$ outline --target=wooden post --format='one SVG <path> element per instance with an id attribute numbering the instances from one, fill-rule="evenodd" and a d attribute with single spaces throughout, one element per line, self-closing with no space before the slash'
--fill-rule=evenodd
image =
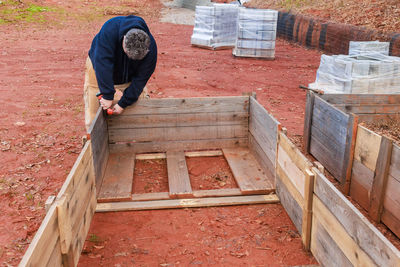
<path id="1" fill-rule="evenodd" d="M 57 209 L 58 225 L 60 237 L 60 242 L 61 250 L 63 261 L 63 266 L 74 266 L 74 259 L 71 247 L 72 237 L 72 225 L 70 219 L 68 215 L 68 207 L 69 205 L 67 199 L 67 194 L 59 199 L 57 203 Z"/>
<path id="2" fill-rule="evenodd" d="M 314 177 L 314 173 L 307 169 L 306 168 L 305 183 L 304 204 L 303 208 L 302 229 L 302 241 L 305 249 L 308 251 L 310 250 L 311 238 L 312 214 L 312 205 L 313 197 Z"/>
<path id="3" fill-rule="evenodd" d="M 383 206 L 383 201 L 386 190 L 391 159 L 392 148 L 393 146 L 392 140 L 384 136 L 382 136 L 378 157 L 376 165 L 375 174 L 371 191 L 370 205 L 369 214 L 374 221 L 380 223 Z"/>
<path id="4" fill-rule="evenodd" d="M 315 95 L 313 92 L 308 91 L 307 93 L 306 100 L 305 114 L 304 125 L 303 137 L 304 149 L 307 154 L 309 153 L 311 135 L 311 131 L 312 119 L 314 103 Z"/>
<path id="5" fill-rule="evenodd" d="M 357 133 L 358 121 L 358 116 L 352 113 L 351 112 L 349 119 L 347 128 L 346 141 L 346 145 L 343 162 L 342 166 L 341 185 L 341 190 L 343 194 L 348 195 L 350 190 L 350 183 L 352 167 L 353 162 L 356 137 Z"/>

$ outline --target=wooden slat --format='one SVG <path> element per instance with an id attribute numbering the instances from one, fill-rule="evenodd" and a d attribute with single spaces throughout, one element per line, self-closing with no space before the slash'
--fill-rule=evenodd
<path id="1" fill-rule="evenodd" d="M 303 209 L 305 202 L 304 203 L 304 198 L 296 187 L 291 180 L 287 175 L 280 165 L 278 165 L 277 168 L 277 176 L 285 186 L 288 192 L 292 197 L 299 205 L 301 208 L 302 209 Z"/>
<path id="2" fill-rule="evenodd" d="M 225 157 L 231 169 L 237 183 L 241 191 L 245 194 L 252 193 L 269 193 L 273 191 L 274 187 L 271 178 L 266 176 L 262 169 L 258 164 L 254 156 L 250 152 L 248 148 L 243 148 L 231 149 L 227 148 L 222 150 Z"/>
<path id="3" fill-rule="evenodd" d="M 346 113 L 338 109 L 334 106 L 325 101 L 319 97 L 315 97 L 314 104 L 313 115 L 313 119 L 314 121 L 314 117 L 320 120 L 329 124 L 346 127 L 347 122 L 349 115 Z M 343 131 L 340 133 L 345 134 Z"/>
<path id="4" fill-rule="evenodd" d="M 305 170 L 312 167 L 313 165 L 290 140 L 285 134 L 281 132 L 279 135 L 279 144 L 285 151 L 290 157 L 293 162 L 297 167 L 305 172 Z"/>
<path id="5" fill-rule="evenodd" d="M 389 173 L 392 177 L 396 179 L 400 182 L 400 148 L 398 145 L 394 144 L 393 145 L 393 146 L 391 158 L 391 163 L 389 171 Z"/>
<path id="6" fill-rule="evenodd" d="M 155 192 L 153 193 L 134 194 L 132 194 L 132 195 L 131 201 L 144 201 L 157 200 L 161 200 L 170 199 L 170 197 L 169 192 Z"/>
<path id="7" fill-rule="evenodd" d="M 374 220 L 379 224 L 380 220 L 383 207 L 383 199 L 386 192 L 387 181 L 388 179 L 389 169 L 391 161 L 392 145 L 392 141 L 384 136 L 383 136 L 381 141 L 379 153 L 376 165 L 376 170 L 371 192 L 369 214 L 373 220 Z"/>
<path id="8" fill-rule="evenodd" d="M 62 254 L 67 254 L 69 250 L 72 240 L 72 231 L 71 218 L 68 214 L 68 206 L 67 208 L 68 203 L 67 196 L 64 195 L 64 196 L 57 201 L 57 209 L 58 225 L 59 229 L 60 239 L 61 250 Z"/>
<path id="9" fill-rule="evenodd" d="M 166 154 L 164 153 L 145 153 L 143 154 L 136 154 L 135 159 L 138 160 L 147 160 L 162 159 L 166 159 Z"/>
<path id="10" fill-rule="evenodd" d="M 342 170 L 340 182 L 341 184 L 341 189 L 344 194 L 348 195 L 350 189 L 350 185 L 351 173 L 354 155 L 356 138 L 358 122 L 358 117 L 351 113 L 348 121 L 346 139 L 346 144 L 344 154 L 342 161 Z"/>
<path id="11" fill-rule="evenodd" d="M 226 112 L 248 112 L 249 98 L 248 96 L 233 96 L 231 97 L 207 97 L 185 98 L 175 98 L 153 99 L 148 99 L 136 102 L 135 104 L 127 108 L 122 115 L 123 116 L 134 115 L 132 114 L 140 115 L 157 114 L 194 113 L 209 112 L 207 113 Z"/>
<path id="12" fill-rule="evenodd" d="M 304 144 L 304 148 L 307 153 L 309 152 L 311 133 L 311 129 L 313 113 L 314 103 L 315 96 L 313 92 L 309 91 L 307 93 L 306 99 L 305 114 L 304 125 L 303 140 Z"/>
<path id="13" fill-rule="evenodd" d="M 224 206 L 237 205 L 277 203 L 280 201 L 275 194 L 271 194 L 269 195 L 257 195 L 243 196 L 221 197 L 209 198 L 187 199 L 179 199 L 152 201 L 119 202 L 107 203 L 101 203 L 97 205 L 96 212 L 106 212 L 123 211 L 146 210 L 159 209 L 182 208 L 196 208 L 201 207 Z"/>
<path id="14" fill-rule="evenodd" d="M 188 157 L 210 157 L 219 156 L 223 156 L 223 152 L 220 150 L 210 150 L 206 151 L 191 151 L 185 152 L 185 156 Z"/>
<path id="15" fill-rule="evenodd" d="M 318 220 L 318 217 L 313 214 L 312 236 L 311 247 L 311 251 L 313 255 L 319 263 L 322 263 L 327 266 L 354 267 L 351 263 L 333 240 L 331 237 Z"/>
<path id="16" fill-rule="evenodd" d="M 151 142 L 172 141 L 195 140 L 213 139 L 236 138 L 240 138 L 247 137 L 248 130 L 247 125 L 224 125 L 220 126 L 212 126 L 174 127 L 145 128 L 133 129 L 109 129 L 109 143 L 128 142 Z"/>
<path id="17" fill-rule="evenodd" d="M 59 267 L 63 266 L 62 257 L 61 249 L 59 240 L 58 240 L 50 257 L 49 260 L 45 266 L 55 266 L 53 267 L 61 266 Z"/>
<path id="18" fill-rule="evenodd" d="M 278 164 L 281 169 L 285 174 L 296 189 L 300 194 L 302 198 L 304 198 L 305 190 L 305 175 L 302 170 L 298 168 L 294 162 L 292 160 L 292 156 L 291 158 L 282 147 L 283 146 L 279 145 L 278 152 Z"/>
<path id="19" fill-rule="evenodd" d="M 275 118 L 266 111 L 264 107 L 259 104 L 254 98 L 255 97 L 250 97 L 250 110 L 249 127 L 249 131 L 257 141 L 261 148 L 262 147 L 270 161 L 274 163 L 275 167 L 276 148 L 277 150 L 278 131 L 280 124 Z"/>
<path id="20" fill-rule="evenodd" d="M 167 162 L 168 176 L 169 192 L 171 197 L 176 198 L 180 198 L 190 196 L 192 196 L 192 190 L 188 171 L 186 163 L 185 156 L 184 152 L 175 152 L 167 151 Z"/>
<path id="21" fill-rule="evenodd" d="M 368 104 L 396 104 L 400 103 L 400 94 L 325 94 L 320 97 L 326 101 L 332 104 L 357 104 L 361 105 Z"/>
<path id="22" fill-rule="evenodd" d="M 344 121 L 339 122 L 335 121 L 329 120 L 328 114 L 326 114 L 326 118 L 322 119 L 321 119 L 317 116 L 316 115 L 316 111 L 313 116 L 311 134 L 315 136 L 317 134 L 314 134 L 314 129 L 316 129 L 320 131 L 320 135 L 326 136 L 324 138 L 324 139 L 328 139 L 340 145 L 344 145 L 346 141 L 346 137 L 348 121 L 348 118 Z"/>
<path id="23" fill-rule="evenodd" d="M 381 220 L 397 237 L 400 237 L 400 220 L 398 215 L 393 214 L 389 211 L 384 209 L 382 213 Z"/>
<path id="24" fill-rule="evenodd" d="M 376 164 L 379 152 L 382 137 L 381 136 L 366 128 L 361 125 L 358 126 L 357 134 L 355 151 L 354 155 L 354 159 L 360 162 L 372 171 L 375 171 Z"/>
<path id="25" fill-rule="evenodd" d="M 169 141 L 161 142 L 148 142 L 134 143 L 110 144 L 110 151 L 113 153 L 117 152 L 136 153 L 147 153 L 156 152 L 177 151 L 194 150 L 211 149 L 217 149 L 227 147 L 247 147 L 248 143 L 248 138 L 247 137 L 243 138 L 238 138 L 216 139 L 194 140 Z"/>
<path id="26" fill-rule="evenodd" d="M 325 229 L 332 239 L 332 240 L 338 247 L 354 266 L 376 266 L 370 258 L 357 244 L 348 234 L 345 229 L 335 217 L 319 199 L 316 195 L 313 200 L 313 212 L 318 221 Z"/>
<path id="27" fill-rule="evenodd" d="M 382 220 L 392 231 L 396 233 L 396 235 L 400 236 L 400 225 L 398 224 L 400 220 L 400 181 L 396 180 L 393 176 L 389 175 L 387 183 L 387 187 L 386 192 L 384 198 L 384 215 L 386 212 L 386 216 L 382 215 Z"/>
<path id="28" fill-rule="evenodd" d="M 259 144 L 250 132 L 249 135 L 249 139 L 248 137 L 249 146 L 248 144 L 249 149 L 256 159 L 265 173 L 266 173 L 267 177 L 271 177 L 272 180 L 275 181 L 276 172 L 275 169 L 275 158 L 273 162 L 272 162 L 266 154 L 264 150 Z"/>
<path id="29" fill-rule="evenodd" d="M 115 201 L 130 200 L 131 196 L 134 169 L 135 161 L 135 154 L 117 153 L 110 153 L 102 184 L 98 198 L 101 201 Z"/>
<path id="30" fill-rule="evenodd" d="M 352 169 L 352 173 L 350 189 L 350 196 L 359 204 L 366 210 L 368 211 L 370 206 L 370 194 L 373 182 L 374 176 L 374 172 L 369 169 L 370 168 L 365 167 L 362 163 L 355 159 L 354 158 Z"/>
<path id="31" fill-rule="evenodd" d="M 346 104 L 336 104 L 335 106 L 347 112 L 356 114 L 361 113 L 366 114 L 368 113 L 373 114 L 377 113 L 394 114 L 399 114 L 400 104 L 396 104 L 354 104 L 350 105 Z"/>
<path id="32" fill-rule="evenodd" d="M 291 193 L 286 186 L 282 180 L 278 171 L 277 175 L 276 184 L 276 194 L 277 194 L 282 205 L 285 209 L 290 218 L 294 224 L 297 230 L 298 230 L 300 234 L 302 230 L 302 223 L 303 211 L 302 206 L 300 206 L 298 202 Z M 279 165 L 278 168 L 279 170 Z"/>
<path id="33" fill-rule="evenodd" d="M 312 169 L 316 176 L 314 189 L 314 193 L 336 218 L 346 231 L 362 250 L 371 257 L 372 260 L 379 266 L 399 266 L 400 262 L 400 253 L 368 220 L 362 215 L 360 211 L 351 204 L 328 180 L 328 179 L 315 168 Z"/>
<path id="34" fill-rule="evenodd" d="M 306 169 L 305 191 L 303 208 L 302 227 L 302 241 L 305 249 L 308 250 L 310 249 L 311 239 L 312 213 L 313 194 L 314 178 L 314 174 L 308 169 Z"/>
<path id="35" fill-rule="evenodd" d="M 248 111 L 234 112 L 212 112 L 208 111 L 207 113 L 186 113 L 164 114 L 143 114 L 124 116 L 111 116 L 107 118 L 108 125 L 109 129 L 138 128 L 172 127 L 204 126 L 215 125 L 248 125 Z M 189 110 L 184 112 L 190 112 Z"/>
<path id="36" fill-rule="evenodd" d="M 336 154 L 332 154 L 332 151 L 326 148 L 325 145 L 312 136 L 311 138 L 310 147 L 310 152 L 334 177 L 338 179 L 340 177 L 342 168 L 342 161 L 340 161 L 340 157 Z"/>
<path id="37" fill-rule="evenodd" d="M 56 205 L 52 205 L 47 213 L 34 237 L 30 244 L 21 261 L 18 266 L 46 266 L 46 264 L 49 260 L 55 246 L 61 246 L 57 243 L 59 240 L 59 233 L 58 226 Z"/>
<path id="38" fill-rule="evenodd" d="M 109 152 L 108 143 L 108 131 L 106 122 L 104 117 L 103 112 L 101 107 L 99 107 L 95 118 L 93 121 L 89 130 L 92 146 L 93 164 L 94 164 L 96 187 L 98 193 L 101 186 L 102 180 L 106 166 Z"/>

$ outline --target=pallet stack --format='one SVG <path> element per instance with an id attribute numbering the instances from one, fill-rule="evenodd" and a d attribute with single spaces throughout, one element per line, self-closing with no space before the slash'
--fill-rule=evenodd
<path id="1" fill-rule="evenodd" d="M 387 56 L 377 53 L 373 54 L 355 55 L 354 56 L 346 55 L 336 55 L 330 56 L 322 54 L 319 69 L 317 70 L 316 81 L 308 86 L 315 89 L 322 89 L 327 92 L 332 93 L 347 93 L 362 94 L 367 93 L 371 94 L 382 93 L 386 93 L 391 94 L 396 93 L 400 93 L 400 57 Z"/>
<path id="2" fill-rule="evenodd" d="M 270 59 L 274 59 L 275 55 L 275 46 L 277 23 L 278 15 L 278 11 L 266 9 L 253 9 L 241 7 L 238 14 L 238 33 L 233 55 L 243 57 L 253 57 Z"/>
<path id="3" fill-rule="evenodd" d="M 237 26 L 238 5 L 230 4 L 215 4 L 212 6 L 196 6 L 195 15 L 195 24 L 191 38 L 191 44 L 197 46 L 213 49 L 231 48 L 235 46 Z"/>
<path id="4" fill-rule="evenodd" d="M 389 50 L 390 44 L 389 42 L 369 41 L 350 41 L 349 46 L 349 55 L 353 55 L 374 54 L 380 54 L 384 55 L 389 56 Z"/>

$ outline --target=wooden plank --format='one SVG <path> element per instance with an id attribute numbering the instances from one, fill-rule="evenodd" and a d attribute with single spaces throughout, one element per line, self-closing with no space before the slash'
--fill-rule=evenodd
<path id="1" fill-rule="evenodd" d="M 92 145 L 92 154 L 95 173 L 95 177 L 96 185 L 97 192 L 100 192 L 100 189 L 108 157 L 109 152 L 108 143 L 108 131 L 106 122 L 104 117 L 103 112 L 101 107 L 99 107 L 95 118 L 89 130 L 89 133 Z"/>
<path id="2" fill-rule="evenodd" d="M 278 164 L 281 169 L 285 174 L 296 189 L 300 194 L 302 198 L 304 198 L 305 190 L 305 175 L 303 171 L 304 170 L 299 169 L 292 160 L 292 156 L 291 158 L 282 147 L 283 146 L 279 145 L 278 152 Z"/>
<path id="3" fill-rule="evenodd" d="M 157 200 L 161 200 L 170 199 L 170 197 L 169 192 L 155 192 L 153 193 L 134 194 L 132 194 L 131 200 L 134 201 L 144 201 Z M 98 201 L 99 203 L 101 202 L 99 201 Z"/>
<path id="4" fill-rule="evenodd" d="M 199 190 L 193 191 L 193 196 L 197 198 L 210 197 L 214 197 L 233 196 L 239 196 L 243 194 L 239 188 L 228 188 L 226 189 L 221 189 L 203 190 Z"/>
<path id="5" fill-rule="evenodd" d="M 175 127 L 144 128 L 136 129 L 109 129 L 109 143 L 128 142 L 151 142 L 170 141 L 193 140 L 215 139 L 234 138 L 240 138 L 247 137 L 248 130 L 247 125 L 231 125 L 215 126 L 209 125 L 211 126 Z"/>
<path id="6" fill-rule="evenodd" d="M 318 96 L 316 96 L 314 102 L 313 117 L 313 121 L 315 117 L 316 118 L 320 120 L 329 124 L 346 127 L 349 115 L 347 113 L 340 110 L 334 106 L 330 104 Z"/>
<path id="7" fill-rule="evenodd" d="M 313 166 L 312 164 L 291 141 L 285 134 L 281 132 L 279 135 L 279 144 L 285 151 L 296 166 L 304 172 L 305 169 L 310 168 Z"/>
<path id="8" fill-rule="evenodd" d="M 291 180 L 290 180 L 285 172 L 279 164 L 278 163 L 277 170 L 277 176 L 285 186 L 288 192 L 299 205 L 303 210 L 304 204 L 305 206 L 304 198 L 296 187 Z"/>
<path id="9" fill-rule="evenodd" d="M 319 199 L 316 195 L 313 200 L 313 213 L 320 223 L 330 236 L 332 240 L 344 254 L 349 261 L 355 266 L 376 266 L 369 256 L 360 248 L 357 244 L 348 234 L 345 229 L 336 218 Z"/>
<path id="10" fill-rule="evenodd" d="M 56 243 L 56 244 L 50 257 L 49 260 L 45 266 L 55 266 L 53 267 L 61 266 L 59 267 L 63 266 L 61 249 L 59 239 Z"/>
<path id="11" fill-rule="evenodd" d="M 163 114 L 143 114 L 123 116 L 109 116 L 107 119 L 109 129 L 153 128 L 158 127 L 180 127 L 199 126 L 220 125 L 218 126 L 227 125 L 248 125 L 248 119 L 249 115 L 247 111 L 233 112 L 212 112 L 208 111 L 203 113 L 185 113 Z M 189 110 L 184 112 L 190 112 Z"/>
<path id="12" fill-rule="evenodd" d="M 303 209 L 302 226 L 302 233 L 301 231 L 302 240 L 304 247 L 306 250 L 310 250 L 311 238 L 312 215 L 313 192 L 314 178 L 314 174 L 308 169 L 306 169 L 305 190 Z"/>
<path id="13" fill-rule="evenodd" d="M 175 152 L 167 151 L 167 164 L 168 176 L 169 192 L 171 197 L 175 198 L 191 196 L 193 195 L 188 171 L 185 157 L 184 152 Z"/>
<path id="14" fill-rule="evenodd" d="M 241 196 L 205 198 L 189 199 L 180 199 L 147 201 L 123 202 L 103 203 L 99 203 L 96 208 L 96 212 L 107 212 L 124 211 L 147 210 L 159 209 L 182 208 L 197 208 L 202 207 L 225 206 L 237 205 L 260 204 L 264 204 L 279 203 L 279 200 L 277 196 L 273 194 L 268 195 L 257 195 Z"/>
<path id="15" fill-rule="evenodd" d="M 382 113 L 389 114 L 397 114 L 399 113 L 400 105 L 399 103 L 395 104 L 350 104 L 352 105 L 344 104 L 336 104 L 335 106 L 346 112 L 357 114 L 359 113 L 368 114 Z"/>
<path id="16" fill-rule="evenodd" d="M 248 112 L 249 100 L 249 96 L 231 96 L 229 97 L 202 97 L 180 98 L 147 99 L 139 101 L 127 108 L 121 116 L 136 115 L 161 114 L 166 114 L 199 113 L 206 112 L 210 113 L 227 112 Z"/>
<path id="17" fill-rule="evenodd" d="M 248 148 L 249 146 L 249 149 L 256 159 L 265 173 L 266 173 L 267 177 L 271 177 L 272 180 L 275 181 L 276 172 L 275 169 L 275 160 L 277 159 L 273 159 L 273 161 L 271 161 L 264 150 L 259 144 L 251 133 L 249 133 L 249 137 L 248 139 L 249 143 Z"/>
<path id="18" fill-rule="evenodd" d="M 327 266 L 354 267 L 344 254 L 343 252 L 333 240 L 326 230 L 321 224 L 318 219 L 318 217 L 313 214 L 312 236 L 311 247 L 311 251 L 313 255 L 317 260 L 320 264 Z"/>
<path id="19" fill-rule="evenodd" d="M 332 151 L 326 148 L 325 145 L 320 142 L 315 137 L 311 136 L 310 148 L 310 152 L 317 160 L 321 162 L 326 169 L 337 179 L 339 179 L 341 174 L 342 166 L 343 161 L 339 161 L 339 157 L 335 155 L 332 155 Z"/>
<path id="20" fill-rule="evenodd" d="M 133 175 L 134 171 L 135 159 L 135 154 L 117 153 L 110 153 L 102 185 L 100 191 L 98 195 L 98 199 L 102 201 L 115 201 L 130 200 L 132 192 Z"/>
<path id="21" fill-rule="evenodd" d="M 310 145 L 311 131 L 312 119 L 313 115 L 314 103 L 315 96 L 313 92 L 309 91 L 308 90 L 306 97 L 305 115 L 304 124 L 303 136 L 304 148 L 307 154 L 309 151 Z"/>
<path id="22" fill-rule="evenodd" d="M 110 144 L 110 151 L 113 153 L 117 152 L 136 153 L 166 152 L 167 151 L 177 151 L 211 149 L 217 149 L 227 147 L 247 147 L 248 143 L 248 137 L 244 138 L 238 138 L 216 139 L 194 140 L 167 141 L 161 142 L 146 142 L 132 143 Z"/>
<path id="23" fill-rule="evenodd" d="M 391 161 L 392 145 L 392 140 L 388 139 L 387 137 L 383 136 L 381 141 L 379 153 L 376 165 L 376 170 L 371 192 L 369 214 L 373 220 L 374 220 L 378 223 L 380 222 L 383 205 L 383 199 L 386 191 L 389 169 Z"/>
<path id="24" fill-rule="evenodd" d="M 393 178 L 398 180 L 400 183 L 400 146 L 396 145 L 398 144 L 393 144 L 392 154 L 391 159 L 391 163 L 389 171 L 389 173 Z"/>
<path id="25" fill-rule="evenodd" d="M 57 205 L 56 203 L 57 209 L 58 225 L 59 229 L 60 239 L 61 250 L 62 254 L 67 254 L 69 250 L 71 244 L 72 238 L 72 227 L 70 219 L 71 219 L 68 215 L 68 210 L 67 203 L 68 205 L 67 196 L 64 195 L 63 197 L 57 200 Z"/>
<path id="26" fill-rule="evenodd" d="M 346 137 L 348 121 L 347 117 L 346 120 L 339 122 L 331 120 L 329 120 L 326 114 L 326 118 L 321 119 L 315 115 L 317 114 L 316 109 L 313 114 L 311 134 L 315 136 L 314 129 L 318 129 L 320 131 L 320 135 L 326 136 L 324 138 L 324 139 L 328 139 L 340 145 L 344 145 L 346 141 Z"/>
<path id="27" fill-rule="evenodd" d="M 399 230 L 400 226 L 399 224 L 397 224 L 400 219 L 400 181 L 396 180 L 393 176 L 389 175 L 387 183 L 387 187 L 386 192 L 384 198 L 384 213 L 386 213 L 385 219 L 382 216 L 382 221 L 389 227 L 394 230 L 394 231 L 400 237 L 400 232 L 395 230 Z M 391 216 L 387 215 L 391 214 Z"/>
<path id="28" fill-rule="evenodd" d="M 269 178 L 259 165 L 255 158 L 250 152 L 248 148 L 238 148 L 232 149 L 228 148 L 224 148 L 223 151 L 225 157 L 231 169 L 237 183 L 240 189 L 244 194 L 255 193 L 268 193 L 272 192 L 274 188 L 273 183 L 270 176 Z"/>
<path id="29" fill-rule="evenodd" d="M 185 156 L 188 157 L 210 157 L 219 156 L 223 156 L 223 152 L 220 150 L 210 150 L 206 151 L 191 151 L 185 152 Z"/>
<path id="30" fill-rule="evenodd" d="M 400 94 L 325 94 L 320 97 L 326 101 L 332 104 L 357 104 L 361 105 L 368 104 L 393 104 L 400 103 Z"/>
<path id="31" fill-rule="evenodd" d="M 136 154 L 135 159 L 138 160 L 145 160 L 162 159 L 166 159 L 166 154 L 164 153 L 145 153 L 143 154 Z M 114 153 L 116 152 L 111 152 Z"/>
<path id="32" fill-rule="evenodd" d="M 400 262 L 400 252 L 384 237 L 382 233 L 378 230 L 363 216 L 359 210 L 352 205 L 350 201 L 345 198 L 328 180 L 328 179 L 315 168 L 312 169 L 316 176 L 314 189 L 314 193 L 336 218 L 346 231 L 362 250 L 368 254 L 375 263 L 380 266 L 399 266 Z"/>
<path id="33" fill-rule="evenodd" d="M 354 158 L 352 169 L 352 173 L 350 189 L 350 196 L 359 204 L 366 210 L 368 211 L 370 206 L 370 194 L 373 182 L 374 176 L 374 172 L 367 168 L 360 162 Z"/>
<path id="34" fill-rule="evenodd" d="M 302 207 L 299 203 L 298 200 L 296 200 L 280 177 L 280 173 L 278 171 L 277 175 L 276 184 L 276 194 L 277 194 L 282 205 L 287 213 L 294 224 L 299 233 L 302 233 L 302 223 L 303 211 Z M 287 184 L 290 185 L 290 183 Z M 279 165 L 278 168 L 279 170 Z"/>
<path id="35" fill-rule="evenodd" d="M 266 111 L 266 109 L 255 100 L 254 97 L 250 97 L 250 110 L 249 127 L 249 131 L 257 141 L 260 146 L 265 152 L 270 161 L 275 165 L 277 145 L 278 135 L 278 130 L 280 127 L 280 123 L 271 115 Z"/>
<path id="36" fill-rule="evenodd" d="M 357 134 L 355 151 L 354 155 L 354 159 L 360 162 L 372 171 L 374 172 L 376 165 L 380 148 L 381 141 L 382 137 L 381 136 L 366 128 L 361 125 L 358 126 Z"/>
<path id="37" fill-rule="evenodd" d="M 342 192 L 347 195 L 349 194 L 350 186 L 351 173 L 354 155 L 356 138 L 358 122 L 358 117 L 351 113 L 348 122 L 346 138 L 346 144 L 345 149 L 342 166 L 342 173 L 341 175 L 342 179 L 340 180 Z"/>
<path id="38" fill-rule="evenodd" d="M 398 237 L 400 237 L 400 219 L 398 218 L 398 214 L 397 216 L 393 214 L 389 211 L 384 209 L 382 213 L 381 221 Z"/>
<path id="39" fill-rule="evenodd" d="M 18 266 L 45 266 L 49 260 L 55 246 L 60 246 L 56 244 L 59 240 L 59 234 L 57 216 L 57 212 L 56 205 L 52 205 L 47 213 L 34 237 L 31 242 L 21 261 Z"/>

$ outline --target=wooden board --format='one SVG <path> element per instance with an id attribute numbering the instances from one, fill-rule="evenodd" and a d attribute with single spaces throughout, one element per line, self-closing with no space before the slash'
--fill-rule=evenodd
<path id="1" fill-rule="evenodd" d="M 382 137 L 381 136 L 366 128 L 359 124 L 357 132 L 356 144 L 355 148 L 354 159 L 360 162 L 372 171 L 375 171 L 376 164 L 379 152 Z"/>
<path id="2" fill-rule="evenodd" d="M 278 195 L 280 202 L 282 205 L 299 232 L 300 233 L 302 233 L 302 225 L 303 211 L 302 206 L 299 205 L 297 200 L 296 200 L 288 189 L 285 185 L 278 173 L 277 175 L 276 184 L 276 194 Z"/>
<path id="3" fill-rule="evenodd" d="M 251 153 L 248 148 L 236 148 L 234 149 L 224 148 L 223 151 L 225 157 L 231 169 L 237 183 L 240 189 L 244 194 L 264 193 L 269 193 L 274 190 L 273 181 L 271 177 L 267 177 L 266 173 L 262 171 L 262 169 L 259 165 L 255 158 Z"/>
<path id="4" fill-rule="evenodd" d="M 103 202 L 106 201 L 113 201 L 130 200 L 131 196 L 134 169 L 135 161 L 135 154 L 117 153 L 110 153 L 102 185 L 100 191 L 98 195 L 98 200 Z"/>
<path id="5" fill-rule="evenodd" d="M 394 216 L 398 220 L 396 221 L 400 221 L 400 181 L 399 181 L 392 176 L 390 174 L 388 178 L 386 192 L 384 198 L 384 210 L 388 212 Z M 389 227 L 390 224 L 391 228 L 395 228 L 394 225 L 396 225 L 395 221 L 391 221 L 387 220 L 389 218 L 382 218 L 382 221 Z M 396 231 L 396 235 L 400 235 L 400 233 Z M 398 229 L 400 226 L 397 226 Z"/>
<path id="6" fill-rule="evenodd" d="M 335 104 L 335 106 L 342 110 L 346 112 L 358 114 L 359 113 L 368 114 L 366 113 L 373 114 L 379 113 L 392 114 L 398 114 L 400 108 L 400 104 L 396 103 L 398 104 L 350 104 L 352 105 L 344 104 Z"/>
<path id="7" fill-rule="evenodd" d="M 374 172 L 367 168 L 362 163 L 355 159 L 354 158 L 352 169 L 352 173 L 350 189 L 350 196 L 359 204 L 366 210 L 368 211 L 370 206 L 370 193 L 372 189 L 372 186 L 374 178 Z"/>
<path id="8" fill-rule="evenodd" d="M 326 101 L 332 104 L 353 104 L 357 105 L 372 104 L 377 104 L 375 105 L 384 104 L 396 104 L 400 103 L 400 94 L 325 94 L 320 97 Z"/>
<path id="9" fill-rule="evenodd" d="M 315 179 L 314 193 L 335 217 L 344 228 L 349 235 L 364 252 L 379 266 L 400 266 L 400 252 L 381 233 L 362 215 L 360 211 L 352 205 L 350 201 L 345 198 L 338 189 L 337 189 L 330 183 L 326 177 L 315 168 L 312 169 L 316 176 Z"/>
<path id="10" fill-rule="evenodd" d="M 376 266 L 370 258 L 357 244 L 347 233 L 346 230 L 335 217 L 319 199 L 319 198 L 314 195 L 313 204 L 313 211 L 314 217 L 321 225 L 325 230 L 327 234 L 331 237 L 332 246 L 336 245 L 339 250 L 343 253 L 336 251 L 329 251 L 328 253 L 332 255 L 332 258 L 336 258 L 338 254 L 343 254 L 351 262 L 353 266 Z M 341 256 L 337 257 L 341 259 Z"/>
<path id="11" fill-rule="evenodd" d="M 256 159 L 265 173 L 266 173 L 267 177 L 271 177 L 272 180 L 275 181 L 276 172 L 275 169 L 275 163 L 270 161 L 265 152 L 265 151 L 259 144 L 251 133 L 249 133 L 249 137 L 248 140 L 249 144 L 248 147 L 249 149 Z"/>
<path id="12" fill-rule="evenodd" d="M 145 201 L 125 202 L 101 203 L 97 204 L 96 212 L 106 212 L 125 211 L 146 210 L 159 209 L 182 208 L 197 208 L 202 207 L 225 206 L 237 205 L 260 204 L 265 204 L 278 203 L 279 200 L 276 195 L 272 194 L 268 195 L 257 195 L 243 196 L 221 197 L 209 198 L 187 199 L 181 199 Z"/>
<path id="13" fill-rule="evenodd" d="M 313 92 L 309 91 L 308 90 L 306 97 L 306 101 L 304 125 L 303 140 L 304 144 L 304 148 L 307 153 L 309 152 L 311 133 L 312 120 L 313 114 L 314 102 L 315 96 Z"/>
<path id="14" fill-rule="evenodd" d="M 265 151 L 265 154 L 273 165 L 275 167 L 277 145 L 278 135 L 278 131 L 280 124 L 275 118 L 266 111 L 264 107 L 257 102 L 254 97 L 250 97 L 250 110 L 249 127 L 249 131 L 253 136 L 262 149 Z"/>
<path id="15" fill-rule="evenodd" d="M 230 148 L 237 147 L 248 147 L 248 137 L 238 138 L 216 139 L 194 140 L 174 141 L 152 142 L 125 143 L 117 144 L 110 144 L 110 152 L 113 153 L 119 152 L 128 153 L 147 153 L 156 152 L 177 151 L 211 149 L 216 149 L 228 147 Z"/>
<path id="16" fill-rule="evenodd" d="M 223 125 L 248 125 L 248 111 L 238 111 L 236 112 L 224 112 L 216 113 L 218 112 L 210 113 L 211 112 L 203 113 L 182 113 L 150 114 L 142 114 L 123 116 L 111 116 L 107 118 L 108 125 L 109 129 L 123 129 L 145 128 L 168 127 L 185 127 L 194 126 Z"/>
<path id="17" fill-rule="evenodd" d="M 120 116 L 138 115 L 159 114 L 171 114 L 194 113 L 208 113 L 231 112 L 248 112 L 249 104 L 249 96 L 232 96 L 230 97 L 206 97 L 184 98 L 174 98 L 152 99 L 147 99 L 140 101 L 125 109 L 124 113 Z"/>
<path id="18" fill-rule="evenodd" d="M 89 134 L 91 139 L 93 160 L 95 176 L 96 186 L 97 192 L 100 192 L 101 185 L 106 166 L 109 153 L 108 140 L 108 131 L 107 126 L 103 112 L 102 108 L 100 106 L 89 130 Z"/>
<path id="19" fill-rule="evenodd" d="M 206 126 L 176 127 L 141 128 L 135 129 L 109 129 L 109 142 L 113 143 L 134 142 L 132 143 L 143 142 L 153 142 L 172 141 L 195 140 L 215 139 L 238 138 L 247 137 L 248 130 L 247 125 L 224 125 L 220 126 L 216 125 L 210 125 Z"/>
<path id="20" fill-rule="evenodd" d="M 167 163 L 168 177 L 169 193 L 172 198 L 179 198 L 191 196 L 193 195 L 188 171 L 184 152 L 175 152 L 167 151 Z"/>
<path id="21" fill-rule="evenodd" d="M 391 165 L 390 163 L 389 173 L 392 177 L 400 182 L 400 146 L 393 144 L 391 159 Z"/>

